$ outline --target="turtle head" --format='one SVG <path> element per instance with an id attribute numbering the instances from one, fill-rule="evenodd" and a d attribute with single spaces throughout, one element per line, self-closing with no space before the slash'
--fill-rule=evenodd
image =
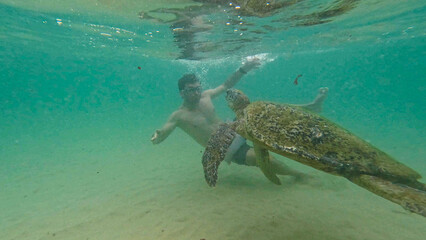
<path id="1" fill-rule="evenodd" d="M 250 102 L 248 98 L 242 91 L 235 89 L 228 89 L 227 92 L 226 99 L 228 103 L 228 106 L 236 113 L 242 110 L 247 106 L 251 103 Z"/>

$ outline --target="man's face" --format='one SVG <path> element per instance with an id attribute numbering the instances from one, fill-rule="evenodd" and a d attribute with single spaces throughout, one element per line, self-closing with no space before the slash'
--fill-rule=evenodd
<path id="1" fill-rule="evenodd" d="M 194 103 L 199 101 L 201 97 L 201 90 L 202 92 L 201 84 L 198 82 L 194 83 L 186 84 L 184 89 L 180 91 L 182 98 L 183 98 L 187 101 L 192 102 Z"/>

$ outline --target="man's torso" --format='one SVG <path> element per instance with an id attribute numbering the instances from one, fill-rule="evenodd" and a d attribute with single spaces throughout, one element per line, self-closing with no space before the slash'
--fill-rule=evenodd
<path id="1" fill-rule="evenodd" d="M 217 116 L 215 112 L 214 106 L 209 96 L 202 96 L 197 106 L 193 109 L 189 109 L 185 107 L 180 108 L 177 113 L 178 118 L 177 125 L 179 127 L 189 135 L 200 144 L 203 146 L 206 146 L 211 134 L 217 127 L 221 122 L 221 121 Z"/>

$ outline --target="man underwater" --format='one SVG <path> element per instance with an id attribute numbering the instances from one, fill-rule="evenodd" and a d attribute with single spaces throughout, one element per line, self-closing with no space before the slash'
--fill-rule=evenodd
<path id="1" fill-rule="evenodd" d="M 167 121 L 161 129 L 157 129 L 152 136 L 151 141 L 154 145 L 160 143 L 166 139 L 173 131 L 176 127 L 180 128 L 202 146 L 206 147 L 208 141 L 211 135 L 218 127 L 222 122 L 215 113 L 215 109 L 212 100 L 236 85 L 243 76 L 260 65 L 259 58 L 253 58 L 244 63 L 239 69 L 229 76 L 225 82 L 216 88 L 208 89 L 203 91 L 199 79 L 193 74 L 186 74 L 179 79 L 178 84 L 179 91 L 183 101 L 182 105 L 175 111 L 170 116 Z M 237 135 L 230 147 L 226 155 L 230 157 L 229 161 L 235 162 L 240 165 L 256 166 L 256 157 L 253 148 L 249 146 L 241 136 Z M 313 102 L 308 104 L 299 105 L 315 112 L 321 112 L 322 105 L 327 96 L 328 88 L 320 88 L 319 93 Z M 271 162 L 278 175 L 288 175 L 300 178 L 303 174 L 291 169 L 283 163 L 271 156 Z"/>

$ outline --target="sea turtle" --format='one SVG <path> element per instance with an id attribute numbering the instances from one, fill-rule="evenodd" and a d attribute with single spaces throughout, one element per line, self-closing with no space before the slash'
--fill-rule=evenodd
<path id="1" fill-rule="evenodd" d="M 229 106 L 236 114 L 236 121 L 222 124 L 212 136 L 203 155 L 203 165 L 207 183 L 211 186 L 215 186 L 217 179 L 217 169 L 236 133 L 253 142 L 254 150 L 256 154 L 258 166 L 269 180 L 275 183 L 280 183 L 270 163 L 268 150 L 322 171 L 332 174 L 345 177 L 352 182 L 384 198 L 399 204 L 406 209 L 426 217 L 426 185 L 417 180 L 421 177 L 417 172 L 398 162 L 385 153 L 359 138 L 332 122 L 304 108 L 291 105 L 260 101 L 251 103 L 244 93 L 235 89 L 229 89 L 226 98 Z"/>

